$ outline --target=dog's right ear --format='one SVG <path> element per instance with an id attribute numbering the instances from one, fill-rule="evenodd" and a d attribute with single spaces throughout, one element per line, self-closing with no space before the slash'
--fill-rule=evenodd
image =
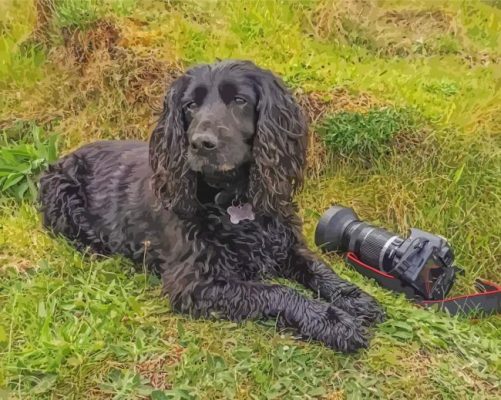
<path id="1" fill-rule="evenodd" d="M 155 194 L 164 208 L 171 210 L 184 217 L 191 217 L 198 207 L 196 197 L 196 174 L 187 166 L 187 155 L 188 141 L 182 104 L 182 98 L 190 80 L 189 75 L 183 75 L 173 82 L 167 92 L 164 102 L 163 110 L 158 123 L 151 136 L 149 144 L 149 154 L 150 164 L 153 171 L 152 184 Z"/>

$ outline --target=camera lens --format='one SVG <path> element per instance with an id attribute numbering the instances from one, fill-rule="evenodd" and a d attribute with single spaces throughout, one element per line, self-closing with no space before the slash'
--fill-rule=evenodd
<path id="1" fill-rule="evenodd" d="M 315 243 L 325 251 L 345 252 L 349 251 L 353 253 L 363 262 L 373 267 L 386 271 L 391 269 L 396 250 L 403 241 L 400 237 L 384 229 L 375 227 L 367 223 L 359 221 L 357 216 L 352 209 L 339 206 L 332 206 L 324 215 L 317 226 L 315 237 Z"/>
<path id="2" fill-rule="evenodd" d="M 369 224 L 363 222 L 359 222 L 348 227 L 345 233 L 349 240 L 349 250 L 358 256 L 360 260 L 369 265 L 386 271 L 391 270 L 396 248 L 402 241 L 394 234 L 383 229 L 375 227 Z"/>
<path id="3" fill-rule="evenodd" d="M 344 233 L 350 224 L 358 221 L 358 217 L 352 209 L 340 206 L 334 206 L 327 210 L 320 220 L 316 228 L 315 235 L 315 244 L 327 252 L 344 252 L 348 250 L 348 243 L 346 240 Z"/>

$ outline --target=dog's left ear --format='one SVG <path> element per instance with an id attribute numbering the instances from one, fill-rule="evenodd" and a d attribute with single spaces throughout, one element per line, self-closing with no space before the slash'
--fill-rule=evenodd
<path id="1" fill-rule="evenodd" d="M 279 215 L 286 218 L 292 214 L 292 202 L 294 194 L 301 188 L 303 181 L 303 172 L 305 165 L 307 137 L 307 123 L 302 111 L 290 92 L 285 86 L 281 79 L 273 75 L 270 71 L 261 70 L 251 79 L 255 82 L 259 97 L 257 107 L 258 115 L 257 127 L 253 147 L 253 157 L 255 164 L 250 171 L 249 198 L 257 211 L 263 211 L 268 214 Z"/>

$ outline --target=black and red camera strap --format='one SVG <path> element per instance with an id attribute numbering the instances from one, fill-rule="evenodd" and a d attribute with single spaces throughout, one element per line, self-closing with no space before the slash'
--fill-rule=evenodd
<path id="1" fill-rule="evenodd" d="M 347 253 L 346 258 L 346 262 L 361 274 L 377 281 L 380 286 L 398 293 L 402 293 L 409 299 L 413 301 L 418 305 L 427 308 L 436 308 L 442 311 L 445 311 L 452 315 L 476 313 L 481 313 L 487 315 L 501 313 L 501 285 L 496 284 L 482 279 L 478 279 L 475 285 L 478 292 L 472 294 L 453 297 L 437 300 L 425 300 L 417 293 L 413 287 L 407 284 L 393 275 L 384 272 L 370 266 L 361 261 L 354 253 Z"/>

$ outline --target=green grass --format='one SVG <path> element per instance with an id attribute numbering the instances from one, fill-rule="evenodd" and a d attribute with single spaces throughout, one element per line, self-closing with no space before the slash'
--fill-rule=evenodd
<path id="1" fill-rule="evenodd" d="M 18 2 L 11 0 L 5 0 L 0 7 L 0 61 L 0 88 L 2 91 L 22 87 L 32 87 L 42 74 L 42 66 L 45 60 L 45 55 L 38 49 L 33 46 L 24 46 L 25 41 L 29 38 L 34 23 L 35 15 L 34 11 L 27 2 Z M 3 99 L 0 99 L 0 105 L 3 105 Z M 20 14 L 24 17 L 19 18 Z"/>
<path id="2" fill-rule="evenodd" d="M 123 16 L 129 14 L 136 4 L 136 0 L 105 0 L 101 1 L 95 0 L 56 0 L 54 3 L 54 25 L 58 28 L 77 28 L 84 29 L 90 27 L 94 23 L 107 16 Z"/>
<path id="3" fill-rule="evenodd" d="M 195 1 L 127 0 L 93 1 L 56 0 L 42 39 L 33 34 L 37 20 L 36 8 L 27 0 L 9 0 L 0 4 L 0 128 L 3 135 L 0 154 L 0 189 L 9 178 L 15 185 L 0 192 L 0 398 L 37 399 L 61 398 L 244 399 L 362 399 L 493 399 L 501 397 L 501 317 L 469 319 L 422 310 L 348 269 L 337 256 L 326 257 L 336 271 L 376 297 L 388 311 L 388 320 L 377 329 L 370 348 L 353 355 L 341 355 L 314 343 L 299 342 L 286 333 L 275 331 L 274 322 L 237 324 L 221 321 L 197 321 L 171 312 L 168 301 L 160 296 L 160 281 L 121 258 L 101 258 L 76 252 L 64 239 L 51 237 L 41 227 L 33 198 L 35 177 L 55 156 L 55 143 L 47 138 L 55 133 L 62 154 L 82 144 L 102 138 L 148 138 L 167 79 L 189 65 L 221 58 L 247 58 L 276 72 L 302 96 L 325 100 L 326 111 L 313 127 L 318 153 L 310 154 L 321 168 L 307 178 L 305 190 L 298 198 L 308 243 L 313 247 L 313 233 L 319 215 L 334 202 L 354 207 L 361 218 L 404 234 L 412 225 L 450 238 L 459 264 L 466 270 L 453 290 L 455 294 L 470 292 L 477 276 L 499 281 L 501 274 L 501 184 L 501 115 L 500 34 L 501 10 L 497 1 L 458 1 L 442 2 L 389 0 L 372 2 L 326 0 L 284 1 Z M 11 189 L 23 188 L 22 184 L 33 188 L 16 198 Z M 319 110 L 313 107 L 307 111 L 315 117 Z"/>
<path id="4" fill-rule="evenodd" d="M 371 109 L 367 113 L 349 112 L 343 112 L 325 117 L 317 129 L 330 153 L 334 156 L 340 155 L 351 159 L 358 157 L 368 160 L 377 158 L 387 154 L 393 141 L 406 141 L 417 131 L 417 123 L 411 111 L 388 108 L 382 109 Z M 402 135 L 397 137 L 398 133 Z"/>
<path id="5" fill-rule="evenodd" d="M 57 160 L 57 136 L 53 135 L 45 137 L 41 137 L 41 132 L 40 128 L 36 126 L 32 126 L 30 131 L 26 138 L 13 143 L 9 142 L 6 132 L 1 142 L 0 155 L 0 194 L 3 197 L 12 197 L 20 201 L 27 199 L 34 201 L 37 195 L 37 187 L 38 175 L 47 168 L 49 164 Z"/>

